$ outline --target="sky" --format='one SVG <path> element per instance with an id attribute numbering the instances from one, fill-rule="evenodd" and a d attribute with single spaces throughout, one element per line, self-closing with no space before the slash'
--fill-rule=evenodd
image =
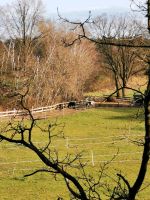
<path id="1" fill-rule="evenodd" d="M 99 9 L 122 8 L 126 9 L 130 9 L 130 0 L 42 0 L 44 4 L 46 13 L 56 13 L 57 7 L 58 7 L 61 12 L 66 13 L 64 12 L 81 11 L 92 10 Z M 11 0 L 0 0 L 0 5 L 5 5 L 6 3 L 10 3 L 13 1 Z"/>
<path id="2" fill-rule="evenodd" d="M 87 10 L 102 9 L 112 8 L 116 7 L 129 8 L 130 10 L 130 0 L 43 0 L 43 1 L 46 5 L 47 9 L 51 12 L 54 12 L 56 10 L 57 6 L 61 12 L 79 11 Z"/>

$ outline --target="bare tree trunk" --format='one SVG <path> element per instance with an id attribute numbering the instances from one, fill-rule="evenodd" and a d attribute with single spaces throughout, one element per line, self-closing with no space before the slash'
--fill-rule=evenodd
<path id="1" fill-rule="evenodd" d="M 150 76 L 149 78 L 149 82 L 147 87 L 146 94 L 144 102 L 145 116 L 145 136 L 144 149 L 143 153 L 141 166 L 139 172 L 139 173 L 136 180 L 134 184 L 131 188 L 129 192 L 129 200 L 134 200 L 136 196 L 136 195 L 141 187 L 145 177 L 147 170 L 149 158 L 150 150 Z"/>
<path id="2" fill-rule="evenodd" d="M 122 97 L 123 99 L 126 95 L 126 89 L 127 81 L 124 75 L 121 79 L 122 84 L 121 82 L 122 86 Z"/>
<path id="3" fill-rule="evenodd" d="M 114 75 L 115 77 L 115 85 L 117 93 L 116 92 L 117 97 L 120 97 L 121 96 L 120 93 L 118 81 L 118 79 L 116 75 Z"/>
<path id="4" fill-rule="evenodd" d="M 125 85 L 123 83 L 122 92 L 122 98 L 124 98 L 126 96 L 125 91 Z"/>

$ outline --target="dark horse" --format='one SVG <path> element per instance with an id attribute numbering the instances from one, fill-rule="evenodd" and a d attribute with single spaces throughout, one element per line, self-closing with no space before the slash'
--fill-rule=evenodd
<path id="1" fill-rule="evenodd" d="M 76 107 L 76 102 L 74 101 L 70 101 L 68 104 L 68 108 L 72 108 L 75 109 Z"/>

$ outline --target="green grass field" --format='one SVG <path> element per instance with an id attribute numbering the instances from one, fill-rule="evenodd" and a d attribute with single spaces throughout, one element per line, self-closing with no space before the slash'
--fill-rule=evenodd
<path id="1" fill-rule="evenodd" d="M 144 130 L 144 125 L 142 113 L 137 119 L 138 110 L 134 108 L 100 108 L 98 109 L 92 109 L 81 111 L 76 111 L 75 113 L 63 116 L 63 111 L 60 111 L 60 116 L 56 120 L 62 124 L 65 124 L 64 131 L 65 135 L 65 139 L 58 138 L 52 142 L 53 148 L 58 150 L 60 157 L 64 157 L 67 152 L 74 154 L 77 152 L 83 151 L 82 161 L 88 164 L 87 168 L 88 172 L 96 175 L 96 172 L 99 168 L 99 166 L 112 159 L 117 152 L 117 155 L 110 165 L 108 173 L 116 175 L 116 171 L 121 171 L 129 179 L 132 184 L 135 179 L 140 165 L 142 147 L 135 145 L 132 141 L 139 140 L 143 140 Z M 63 199 L 69 199 L 63 180 L 59 176 L 57 182 L 50 174 L 40 173 L 27 178 L 23 178 L 23 175 L 29 173 L 38 168 L 43 167 L 43 165 L 34 153 L 24 147 L 2 142 L 0 145 L 0 199 L 3 200 L 7 199 L 12 200 L 22 200 L 26 199 L 31 200 L 52 200 L 57 199 L 59 195 L 65 198 Z M 34 132 L 34 141 L 37 142 L 37 145 L 41 146 L 45 143 L 46 139 L 45 135 L 40 133 L 37 129 Z M 150 188 L 140 191 L 138 198 L 139 200 L 150 199 Z M 150 183 L 150 175 L 148 171 L 143 187 Z M 49 122 L 46 120 L 41 120 L 41 125 L 45 126 Z M 56 121 L 51 116 L 50 121 Z"/>

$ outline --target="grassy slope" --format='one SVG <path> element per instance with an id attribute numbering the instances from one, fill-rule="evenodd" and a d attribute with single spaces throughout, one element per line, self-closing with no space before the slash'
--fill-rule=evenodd
<path id="1" fill-rule="evenodd" d="M 107 77 L 106 76 L 102 82 L 101 79 L 99 83 L 97 83 L 96 91 L 95 89 L 94 91 L 96 92 L 88 92 L 83 95 L 88 96 L 98 96 L 109 95 L 115 91 L 115 89 L 113 81 Z M 133 76 L 133 78 L 132 76 L 128 82 L 127 86 L 134 89 L 139 90 L 139 91 L 144 93 L 145 89 L 146 89 L 147 81 L 146 76 Z M 126 96 L 133 97 L 133 95 L 135 92 L 131 90 L 127 90 L 126 88 Z"/>
<path id="2" fill-rule="evenodd" d="M 65 152 L 72 152 L 84 150 L 83 157 L 83 161 L 88 161 L 88 170 L 91 172 L 96 170 L 103 161 L 110 160 L 119 149 L 119 154 L 111 165 L 108 173 L 115 174 L 117 170 L 122 170 L 125 175 L 133 182 L 139 169 L 139 160 L 141 156 L 139 152 L 143 149 L 134 145 L 129 141 L 132 140 L 141 139 L 144 131 L 144 124 L 142 121 L 142 117 L 135 119 L 137 111 L 136 109 L 111 108 L 107 109 L 99 109 L 93 109 L 75 113 L 71 115 L 62 116 L 58 118 L 59 122 L 65 123 L 64 133 L 68 139 L 63 140 L 57 139 L 53 144 L 59 151 L 61 157 L 65 155 Z M 62 180 L 59 178 L 60 181 L 54 181 L 53 177 L 47 174 L 39 174 L 25 179 L 21 177 L 27 173 L 36 168 L 43 165 L 33 153 L 22 147 L 17 147 L 13 145 L 9 146 L 10 145 L 1 142 L 0 147 L 0 199 L 22 200 L 27 198 L 30 200 L 39 199 L 37 200 L 57 199 L 58 195 L 64 196 L 66 200 L 69 198 Z M 40 142 L 46 140 L 45 136 L 40 134 L 36 129 L 34 134 L 35 140 Z M 141 192 L 139 199 L 148 199 L 150 193 L 148 187 L 147 189 Z M 91 159 L 91 151 L 94 155 L 94 166 L 92 166 Z M 33 160 L 37 162 L 20 163 L 20 161 Z M 150 179 L 150 175 L 148 173 L 145 183 Z M 48 121 L 42 121 L 41 123 L 46 125 Z M 69 148 L 66 148 L 66 144 L 69 144 Z M 11 163 L 16 160 L 19 163 Z"/>

